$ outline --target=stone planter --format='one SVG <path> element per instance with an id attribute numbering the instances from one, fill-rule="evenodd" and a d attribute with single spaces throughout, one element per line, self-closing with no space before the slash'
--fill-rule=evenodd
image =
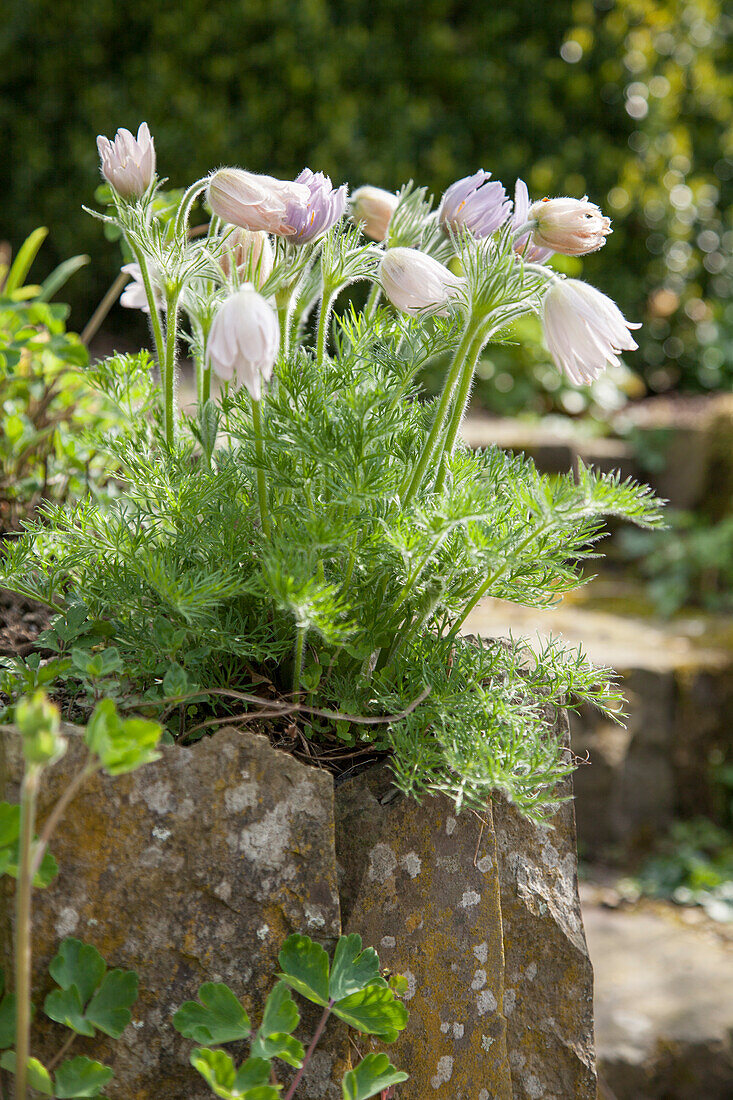
<path id="1" fill-rule="evenodd" d="M 586 949 L 577 893 L 573 803 L 565 803 L 549 828 L 530 825 L 499 797 L 481 818 L 467 811 L 456 818 L 451 803 L 433 798 L 419 805 L 400 796 L 390 784 L 388 767 L 380 765 L 335 787 L 331 776 L 273 749 L 265 737 L 229 728 L 189 748 L 168 748 L 160 762 L 117 780 L 97 775 L 73 802 L 52 847 L 62 870 L 50 888 L 35 894 L 35 988 L 46 994 L 45 970 L 61 938 L 69 934 L 94 944 L 111 965 L 137 969 L 141 992 L 130 1025 L 119 1042 L 77 1039 L 73 1051 L 97 1056 L 115 1069 L 116 1078 L 106 1091 L 112 1100 L 208 1100 L 212 1095 L 187 1063 L 191 1043 L 177 1035 L 170 1022 L 174 1010 L 206 981 L 227 981 L 256 1019 L 275 976 L 278 947 L 290 932 L 305 932 L 331 949 L 340 931 L 357 931 L 378 950 L 383 964 L 407 976 L 410 1023 L 389 1055 L 412 1079 L 398 1089 L 398 1100 L 510 1100 L 590 1100 L 596 1096 L 592 1014 L 592 972 Z M 341 1100 L 340 1078 L 355 1052 L 341 1024 L 330 1026 L 299 1093 L 306 1100 Z M 41 819 L 82 757 L 81 745 L 72 744 L 66 758 L 49 773 L 41 804 Z M 21 767 L 18 743 L 7 737 L 4 748 L 5 797 L 16 798 Z M 58 1048 L 61 1031 L 37 1013 L 33 1051 L 43 1059 Z M 8 966 L 12 914 L 11 891 L 4 879 L 3 952 Z M 361 1054 L 370 1045 L 356 1037 Z"/>

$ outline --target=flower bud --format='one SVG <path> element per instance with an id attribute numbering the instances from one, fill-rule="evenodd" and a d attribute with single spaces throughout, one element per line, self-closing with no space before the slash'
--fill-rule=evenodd
<path id="1" fill-rule="evenodd" d="M 545 296 L 543 304 L 543 328 L 548 349 L 554 361 L 576 385 L 588 384 L 598 378 L 608 364 L 619 365 L 619 353 L 624 350 L 635 350 L 638 346 L 628 331 L 642 326 L 627 321 L 617 306 L 611 299 L 595 288 L 579 280 L 554 278 Z"/>
<path id="2" fill-rule="evenodd" d="M 527 227 L 530 204 L 528 189 L 523 180 L 516 179 L 512 221 L 512 228 L 517 232 Z M 552 249 L 540 247 L 533 243 L 529 230 L 514 240 L 514 250 L 521 255 L 527 261 L 538 263 L 544 263 L 553 253 Z"/>
<path id="3" fill-rule="evenodd" d="M 255 400 L 261 400 L 262 381 L 270 381 L 279 346 L 280 336 L 277 314 L 270 304 L 248 283 L 222 304 L 215 316 L 210 331 L 207 348 L 207 357 L 215 373 L 224 380 L 234 380 L 236 387 L 244 385 Z"/>
<path id="4" fill-rule="evenodd" d="M 311 197 L 308 188 L 298 183 L 281 181 L 266 175 L 259 175 L 236 168 L 223 168 L 214 173 L 210 178 L 207 190 L 207 199 L 214 213 L 226 222 L 251 231 L 261 231 L 286 236 L 292 236 L 296 230 L 287 220 L 288 203 L 306 205 Z"/>
<path id="5" fill-rule="evenodd" d="M 225 276 L 230 277 L 233 263 L 240 281 L 252 282 L 259 291 L 273 271 L 274 261 L 274 252 L 268 235 L 261 231 L 255 232 L 239 228 L 228 233 L 222 241 L 222 249 L 218 260 Z"/>
<path id="6" fill-rule="evenodd" d="M 462 179 L 451 185 L 443 195 L 438 211 L 438 219 L 443 229 L 455 231 L 465 229 L 478 238 L 487 237 L 497 229 L 509 218 L 511 211 L 511 203 L 502 184 L 498 181 L 490 182 L 491 173 L 480 170 L 473 175 Z"/>
<path id="7" fill-rule="evenodd" d="M 101 161 L 101 170 L 104 177 L 122 198 L 141 197 L 150 186 L 155 176 L 156 158 L 154 143 L 147 124 L 143 122 L 140 126 L 136 138 L 125 128 L 119 129 L 113 142 L 101 135 L 97 137 L 97 145 Z"/>
<path id="8" fill-rule="evenodd" d="M 588 201 L 586 197 L 581 200 L 565 197 L 544 199 L 531 205 L 528 212 L 527 222 L 532 224 L 532 241 L 537 246 L 567 255 L 580 255 L 599 250 L 605 243 L 605 237 L 612 232 L 610 219 L 604 216 L 598 206 Z"/>
<path id="9" fill-rule="evenodd" d="M 381 262 L 380 271 L 381 284 L 389 299 L 396 308 L 411 315 L 427 312 L 446 313 L 449 300 L 457 296 L 465 281 L 454 275 L 443 265 L 428 255 L 415 249 L 396 246 L 386 252 Z"/>
<path id="10" fill-rule="evenodd" d="M 60 735 L 60 718 L 58 708 L 50 702 L 43 691 L 37 691 L 31 698 L 25 697 L 18 702 L 15 714 L 16 724 L 21 734 L 24 757 L 28 764 L 44 766 L 55 763 L 66 751 L 66 739 Z"/>
<path id="11" fill-rule="evenodd" d="M 344 214 L 347 201 L 347 186 L 343 185 L 337 189 L 333 187 L 330 177 L 319 172 L 314 173 L 306 167 L 295 180 L 295 185 L 302 185 L 307 191 L 307 197 L 304 201 L 298 198 L 288 201 L 285 221 L 293 228 L 288 235 L 291 243 L 299 245 L 306 244 L 328 231 Z"/>
<path id="12" fill-rule="evenodd" d="M 399 202 L 399 196 L 379 188 L 367 185 L 356 190 L 351 197 L 351 216 L 354 221 L 363 223 L 363 229 L 366 236 L 375 241 L 382 241 L 386 239 L 390 220 Z"/>

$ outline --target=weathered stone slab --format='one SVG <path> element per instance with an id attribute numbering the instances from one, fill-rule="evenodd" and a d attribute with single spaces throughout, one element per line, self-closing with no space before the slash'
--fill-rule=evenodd
<path id="1" fill-rule="evenodd" d="M 408 977 L 409 1026 L 396 1043 L 386 1048 L 395 1064 L 412 1075 L 399 1090 L 400 1100 L 425 1100 L 432 1096 L 449 1100 L 511 1100 L 513 1093 L 506 1046 L 506 1022 L 502 1012 L 504 965 L 495 833 L 489 806 L 483 820 L 468 811 L 457 817 L 449 800 L 429 799 L 421 805 L 400 795 L 391 786 L 388 767 L 375 768 L 336 788 L 337 857 L 341 866 L 342 917 L 347 931 L 359 932 L 367 942 L 375 945 L 385 966 Z"/>
<path id="2" fill-rule="evenodd" d="M 35 894 L 35 980 L 44 995 L 51 983 L 42 977 L 60 939 L 69 934 L 96 945 L 110 965 L 138 970 L 141 996 L 133 1009 L 133 1021 L 119 1041 L 76 1039 L 73 1050 L 99 1057 L 113 1068 L 117 1078 L 106 1091 L 113 1100 L 210 1100 L 211 1092 L 187 1062 L 192 1044 L 178 1036 L 171 1024 L 172 1013 L 206 981 L 227 981 L 257 1020 L 277 969 L 277 953 L 284 938 L 294 931 L 308 933 L 330 949 L 341 931 L 334 856 L 333 790 L 331 777 L 271 748 L 267 738 L 227 728 L 189 748 L 167 748 L 162 759 L 127 777 L 94 777 L 72 804 L 52 846 L 62 871 L 49 889 Z M 336 1100 L 347 1054 L 344 1028 L 331 1028 L 302 1091 L 304 1098 Z M 41 819 L 84 757 L 81 744 L 72 742 L 67 756 L 51 771 L 41 801 Z M 37 1014 L 35 1052 L 46 1058 L 68 1033 Z M 6 738 L 6 773 L 9 798 L 16 797 L 20 766 L 17 743 Z"/>
<path id="3" fill-rule="evenodd" d="M 501 797 L 494 801 L 494 821 L 496 830 L 505 959 L 504 1012 L 507 1022 L 507 1042 L 515 1100 L 595 1100 L 597 1087 L 594 1048 L 593 1007 L 593 969 L 588 955 L 578 894 L 575 820 L 572 800 L 563 803 L 547 825 L 535 825 L 524 818 Z M 561 795 L 572 796 L 572 784 L 568 780 Z"/>

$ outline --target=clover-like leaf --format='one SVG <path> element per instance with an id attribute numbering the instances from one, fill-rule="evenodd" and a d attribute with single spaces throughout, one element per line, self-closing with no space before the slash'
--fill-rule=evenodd
<path id="1" fill-rule="evenodd" d="M 379 957 L 373 948 L 362 949 L 362 940 L 359 934 L 340 936 L 335 952 L 331 969 L 329 993 L 331 999 L 337 1002 L 373 984 L 385 984 L 380 974 Z"/>
<path id="2" fill-rule="evenodd" d="M 205 1048 L 196 1048 L 191 1052 L 190 1062 L 204 1078 L 215 1095 L 225 1100 L 279 1100 L 279 1090 L 267 1084 L 270 1074 L 270 1064 L 267 1060 L 249 1058 L 237 1072 L 230 1056 L 224 1051 Z"/>
<path id="3" fill-rule="evenodd" d="M 78 1056 L 60 1063 L 55 1075 L 53 1094 L 58 1100 L 70 1100 L 76 1098 L 98 1097 L 101 1091 L 114 1077 L 113 1071 L 99 1062 L 90 1059 L 84 1056 Z"/>
<path id="4" fill-rule="evenodd" d="M 342 1000 L 334 1006 L 334 1013 L 355 1029 L 365 1033 L 379 1036 L 383 1041 L 389 1043 L 394 1042 L 407 1023 L 408 1011 L 385 984 L 374 984 Z"/>
<path id="5" fill-rule="evenodd" d="M 6 993 L 0 1002 L 0 1050 L 4 1050 L 14 1045 L 16 1034 L 16 998 L 14 993 Z"/>
<path id="6" fill-rule="evenodd" d="M 72 986 L 76 986 L 82 1006 L 87 1003 L 104 978 L 107 968 L 103 956 L 91 945 L 85 944 L 71 936 L 62 941 L 56 956 L 49 965 L 49 973 L 62 990 L 69 990 Z"/>
<path id="7" fill-rule="evenodd" d="M 16 844 L 20 834 L 20 809 L 19 805 L 6 802 L 0 802 L 0 848 L 6 848 Z"/>
<path id="8" fill-rule="evenodd" d="M 54 1092 L 50 1075 L 48 1071 L 41 1062 L 34 1058 L 29 1058 L 27 1062 L 27 1078 L 29 1086 L 36 1091 L 47 1096 L 53 1096 Z M 0 1068 L 5 1069 L 14 1074 L 16 1070 L 16 1052 L 8 1050 L 4 1052 L 0 1058 Z"/>
<path id="9" fill-rule="evenodd" d="M 56 990 L 48 994 L 44 1002 L 44 1012 L 50 1019 L 67 1027 L 79 1034 L 91 1037 L 95 1034 L 94 1028 L 84 1017 L 84 1006 L 77 986 L 72 984 L 69 988 Z"/>
<path id="10" fill-rule="evenodd" d="M 343 1100 L 366 1100 L 384 1091 L 392 1086 L 408 1080 L 408 1074 L 396 1070 L 384 1053 L 367 1055 L 355 1068 L 345 1074 L 342 1082 Z"/>
<path id="11" fill-rule="evenodd" d="M 124 720 L 119 717 L 113 699 L 104 699 L 97 705 L 86 728 L 85 740 L 89 750 L 98 757 L 107 773 L 114 776 L 133 771 L 145 764 L 159 759 L 160 753 L 157 748 L 163 729 L 158 723 L 143 719 L 132 718 Z"/>
<path id="12" fill-rule="evenodd" d="M 174 1015 L 173 1022 L 176 1029 L 185 1037 L 200 1043 L 218 1044 L 243 1039 L 249 1036 L 251 1029 L 250 1021 L 244 1008 L 233 992 L 224 983 L 205 983 L 200 987 L 198 995 L 200 1003 L 192 1001 L 185 1002 Z"/>
<path id="13" fill-rule="evenodd" d="M 321 1006 L 327 1005 L 329 998 L 329 960 L 326 951 L 308 937 L 297 934 L 293 934 L 286 939 L 278 956 L 278 960 L 282 969 L 278 976 L 290 986 L 309 1000 Z"/>
<path id="14" fill-rule="evenodd" d="M 14 878 L 18 878 L 19 856 L 20 809 L 18 804 L 4 802 L 0 804 L 0 875 L 7 874 Z M 51 883 L 58 873 L 58 865 L 52 854 L 46 849 L 39 869 L 32 880 L 35 888 L 45 888 Z"/>
<path id="15" fill-rule="evenodd" d="M 116 968 L 105 975 L 100 986 L 92 998 L 86 1010 L 86 1019 L 98 1029 L 113 1038 L 119 1038 L 131 1020 L 130 1006 L 136 1001 L 138 993 L 138 975 L 133 971 L 124 971 Z"/>
<path id="16" fill-rule="evenodd" d="M 303 1045 L 291 1035 L 300 1021 L 299 1012 L 285 981 L 280 981 L 275 986 L 267 999 L 261 1024 L 251 1047 L 251 1057 L 270 1059 L 275 1057 L 298 1069 L 302 1064 L 305 1053 Z"/>

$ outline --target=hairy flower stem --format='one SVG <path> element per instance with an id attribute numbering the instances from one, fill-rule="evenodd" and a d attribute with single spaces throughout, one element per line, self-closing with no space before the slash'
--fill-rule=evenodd
<path id="1" fill-rule="evenodd" d="M 187 233 L 188 221 L 192 207 L 199 195 L 204 189 L 208 181 L 208 177 L 204 177 L 189 186 L 183 196 L 177 212 L 174 230 L 176 237 L 180 237 Z"/>
<path id="2" fill-rule="evenodd" d="M 22 782 L 20 800 L 20 843 L 18 881 L 16 903 L 15 968 L 16 1020 L 16 1088 L 15 1093 L 17 1100 L 27 1100 L 27 1065 L 30 1052 L 31 995 L 31 913 L 33 870 L 33 835 L 35 826 L 36 806 L 41 770 L 40 765 L 28 764 Z"/>
<path id="3" fill-rule="evenodd" d="M 325 357 L 328 334 L 329 323 L 333 301 L 335 296 L 335 292 L 324 286 L 319 315 L 316 351 L 318 364 L 322 365 Z"/>
<path id="4" fill-rule="evenodd" d="M 294 660 L 293 677 L 293 695 L 296 696 L 300 693 L 300 686 L 302 671 L 304 652 L 304 647 L 307 631 L 307 627 L 297 626 Z"/>
<path id="5" fill-rule="evenodd" d="M 381 287 L 378 282 L 374 282 L 370 290 L 364 309 L 364 314 L 367 319 L 371 319 L 375 313 L 378 306 L 382 291 Z"/>
<path id="6" fill-rule="evenodd" d="M 282 352 L 286 357 L 289 355 L 291 338 L 291 318 L 294 302 L 294 294 L 296 283 L 292 283 L 288 286 L 281 288 L 277 293 L 275 298 L 280 329 L 281 345 Z"/>
<path id="7" fill-rule="evenodd" d="M 264 535 L 269 538 L 271 531 L 267 498 L 267 490 L 265 472 L 262 464 L 264 460 L 264 446 L 262 432 L 261 409 L 261 402 L 253 397 L 251 401 L 255 447 L 258 464 L 256 475 L 261 524 Z"/>
<path id="8" fill-rule="evenodd" d="M 485 342 L 485 336 L 481 333 L 473 343 L 467 355 L 458 385 L 455 401 L 449 422 L 436 477 L 435 491 L 439 492 L 442 488 L 447 470 L 448 461 L 453 453 L 460 427 L 468 407 L 478 357 Z"/>
<path id="9" fill-rule="evenodd" d="M 329 1000 L 328 1004 L 325 1008 L 304 1058 L 303 1063 L 283 1100 L 292 1100 L 296 1090 L 313 1055 L 316 1046 L 322 1034 L 332 1010 L 335 1001 Z"/>
<path id="10" fill-rule="evenodd" d="M 426 471 L 438 447 L 449 411 L 452 397 L 461 375 L 463 367 L 476 335 L 475 325 L 469 320 L 465 328 L 446 379 L 436 412 L 434 422 L 410 481 L 401 491 L 403 509 L 410 503 L 421 484 Z"/>
<path id="11" fill-rule="evenodd" d="M 148 304 L 150 318 L 157 360 L 162 379 L 165 360 L 165 343 L 159 308 L 152 283 L 145 255 L 142 251 L 134 246 L 128 238 L 129 244 L 139 266 Z"/>
<path id="12" fill-rule="evenodd" d="M 162 379 L 164 395 L 164 427 L 166 442 L 170 448 L 174 445 L 176 432 L 176 394 L 175 390 L 178 311 L 177 305 L 179 290 L 168 292 L 167 299 L 166 340 L 165 349 L 165 367 Z"/>

